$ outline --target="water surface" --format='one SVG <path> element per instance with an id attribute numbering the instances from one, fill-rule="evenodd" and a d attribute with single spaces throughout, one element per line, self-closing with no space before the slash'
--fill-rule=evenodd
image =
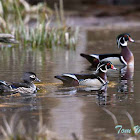
<path id="1" fill-rule="evenodd" d="M 54 75 L 65 73 L 93 73 L 93 69 L 90 68 L 90 64 L 78 54 L 83 53 L 112 53 L 110 52 L 118 53 L 121 51 L 117 49 L 116 40 L 116 36 L 123 32 L 129 32 L 133 38 L 139 42 L 140 30 L 136 28 L 128 30 L 86 30 L 81 32 L 78 46 L 74 49 L 67 49 L 62 47 L 50 49 L 39 49 L 23 48 L 20 46 L 16 46 L 5 48 L 0 47 L 0 79 L 8 81 L 20 81 L 23 72 L 28 71 L 34 71 L 43 82 L 38 86 L 40 89 L 35 97 L 9 96 L 0 96 L 0 123 L 3 123 L 2 117 L 5 115 L 8 120 L 13 114 L 18 112 L 19 118 L 23 119 L 28 129 L 35 129 L 39 119 L 39 111 L 42 111 L 43 118 L 49 129 L 55 132 L 60 136 L 65 138 L 72 139 L 72 133 L 75 133 L 77 137 L 86 140 L 108 139 L 109 136 L 116 137 L 117 133 L 113 119 L 104 109 L 105 108 L 113 113 L 116 117 L 119 124 L 123 125 L 124 128 L 131 128 L 129 119 L 124 112 L 128 111 L 134 120 L 135 125 L 140 125 L 140 115 L 139 111 L 140 105 L 140 94 L 139 92 L 140 88 L 139 84 L 140 74 L 139 58 L 140 52 L 139 43 L 128 43 L 128 45 L 134 54 L 135 58 L 135 64 L 134 71 L 128 68 L 124 68 L 124 74 L 121 78 L 121 67 L 117 72 L 108 71 L 108 80 L 111 82 L 100 92 L 92 90 L 88 91 L 81 87 L 74 88 L 74 87 L 69 88 L 63 87 L 60 81 L 54 78 Z M 127 77 L 128 80 L 124 79 Z"/>

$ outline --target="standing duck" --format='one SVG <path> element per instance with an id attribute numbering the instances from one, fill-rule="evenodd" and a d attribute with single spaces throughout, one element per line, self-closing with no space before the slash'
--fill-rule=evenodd
<path id="1" fill-rule="evenodd" d="M 127 42 L 130 41 L 130 42 L 134 42 L 134 41 L 130 36 L 128 33 L 123 33 L 125 34 L 120 34 L 117 38 L 117 44 L 118 48 L 121 48 L 121 53 L 119 54 L 91 54 L 87 55 L 89 54 L 85 54 L 81 53 L 80 55 L 88 60 L 93 66 L 97 66 L 100 61 L 110 61 L 115 65 L 132 65 L 133 67 L 134 63 L 134 58 L 133 54 L 127 46 Z"/>
<path id="2" fill-rule="evenodd" d="M 24 81 L 20 82 L 16 82 L 10 83 L 4 81 L 0 81 L 0 91 L 1 93 L 6 92 L 15 93 L 19 93 L 25 95 L 27 95 L 32 94 L 37 92 L 37 89 L 35 85 L 34 84 L 35 80 L 36 82 L 40 82 L 40 81 L 37 77 L 35 73 L 31 72 L 25 72 L 23 75 L 22 80 Z"/>
<path id="3" fill-rule="evenodd" d="M 78 85 L 90 86 L 99 88 L 104 85 L 107 84 L 107 78 L 106 73 L 108 69 L 111 69 L 116 70 L 116 69 L 112 63 L 108 61 L 101 61 L 98 65 L 96 71 L 96 73 L 94 74 L 66 74 L 68 73 L 60 75 L 54 77 L 62 81 L 64 85 L 73 86 L 80 86 Z"/>

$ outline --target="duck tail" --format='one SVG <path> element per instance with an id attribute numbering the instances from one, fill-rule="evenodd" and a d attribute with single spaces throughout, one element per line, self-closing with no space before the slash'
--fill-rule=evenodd
<path id="1" fill-rule="evenodd" d="M 65 81 L 67 80 L 63 77 L 59 75 L 55 75 L 57 76 L 54 76 L 54 78 L 58 79 L 64 82 Z"/>
<path id="2" fill-rule="evenodd" d="M 0 80 L 0 93 L 7 92 L 9 92 L 11 89 L 11 85 L 4 81 Z"/>
<path id="3" fill-rule="evenodd" d="M 58 76 L 54 76 L 54 78 L 61 80 L 65 86 L 78 86 L 79 84 L 78 80 L 75 79 L 71 77 L 67 76 L 66 76 L 56 75 Z"/>
<path id="4" fill-rule="evenodd" d="M 97 66 L 99 62 L 99 58 L 98 60 L 97 57 L 93 55 L 90 55 L 81 53 L 80 55 L 88 60 L 93 66 Z"/>

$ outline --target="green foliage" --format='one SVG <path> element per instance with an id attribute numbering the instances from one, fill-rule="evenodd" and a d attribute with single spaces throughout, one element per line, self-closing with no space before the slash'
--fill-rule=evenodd
<path id="1" fill-rule="evenodd" d="M 0 26 L 1 30 L 1 33 L 13 33 L 18 41 L 25 47 L 29 47 L 29 46 L 34 48 L 37 47 L 46 47 L 51 48 L 54 46 L 58 46 L 65 47 L 63 46 L 71 47 L 75 47 L 77 43 L 78 39 L 78 34 L 79 30 L 78 28 L 74 29 L 71 28 L 66 26 L 64 17 L 63 4 L 62 0 L 60 0 L 60 9 L 59 11 L 56 5 L 56 9 L 57 16 L 56 14 L 57 20 L 57 24 L 55 21 L 55 26 L 52 26 L 52 23 L 50 19 L 51 11 L 44 3 L 42 6 L 31 6 L 24 0 L 5 0 L 1 0 L 0 2 L 2 6 L 3 12 L 1 12 L 1 17 L 4 17 L 0 21 L 1 23 L 3 20 L 3 24 Z M 33 12 L 36 18 L 36 22 L 34 26 L 32 27 L 26 23 L 25 22 L 24 18 L 27 16 L 29 17 L 29 22 L 32 18 L 32 17 Z M 13 14 L 12 24 L 9 20 L 6 15 L 8 15 L 11 10 Z M 29 13 L 27 15 L 25 13 Z"/>

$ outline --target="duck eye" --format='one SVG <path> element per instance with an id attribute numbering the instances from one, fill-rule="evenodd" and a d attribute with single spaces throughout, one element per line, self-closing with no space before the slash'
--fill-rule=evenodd
<path id="1" fill-rule="evenodd" d="M 129 36 L 125 35 L 123 36 L 127 38 Z"/>
<path id="2" fill-rule="evenodd" d="M 125 40 L 128 40 L 129 39 L 129 35 L 124 35 Z"/>
<path id="3" fill-rule="evenodd" d="M 31 75 L 30 78 L 35 79 L 35 75 Z"/>

